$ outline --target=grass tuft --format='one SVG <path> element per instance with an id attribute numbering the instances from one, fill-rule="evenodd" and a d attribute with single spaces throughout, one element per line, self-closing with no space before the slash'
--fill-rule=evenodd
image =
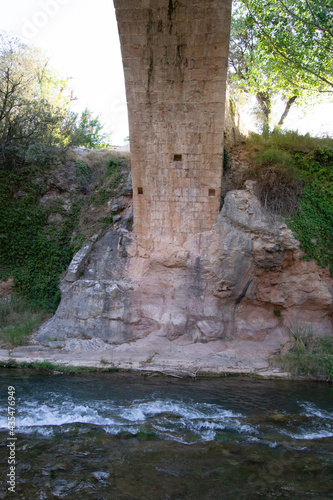
<path id="1" fill-rule="evenodd" d="M 37 362 L 16 362 L 15 360 L 11 360 L 8 362 L 0 362 L 0 367 L 7 368 L 21 368 L 32 369 L 40 372 L 44 372 L 60 374 L 69 374 L 71 375 L 83 373 L 90 373 L 94 372 L 103 373 L 107 372 L 110 373 L 122 371 L 127 371 L 125 370 L 121 370 L 117 367 L 113 366 L 105 367 L 83 366 L 64 365 L 52 363 L 46 360 Z"/>
<path id="2" fill-rule="evenodd" d="M 23 345 L 28 342 L 28 336 L 43 322 L 50 316 L 45 311 L 33 306 L 25 298 L 13 293 L 10 299 L 1 299 L 0 304 L 0 339 L 5 345 L 10 347 Z"/>
<path id="3" fill-rule="evenodd" d="M 319 337 L 315 336 L 310 325 L 294 326 L 290 328 L 292 345 L 291 349 L 287 352 L 283 354 L 279 354 L 275 359 L 281 367 L 295 375 L 299 375 L 318 380 L 333 381 L 333 336 L 323 337 Z"/>

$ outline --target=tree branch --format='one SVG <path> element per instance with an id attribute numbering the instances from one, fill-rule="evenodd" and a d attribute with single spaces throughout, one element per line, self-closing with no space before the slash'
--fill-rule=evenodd
<path id="1" fill-rule="evenodd" d="M 277 47 L 272 38 L 265 30 L 260 22 L 257 21 L 248 4 L 248 0 L 243 0 L 249 11 L 249 13 L 255 24 L 260 28 L 261 32 L 269 41 L 272 47 L 282 58 L 290 63 L 294 66 L 313 75 L 317 78 L 325 83 L 331 87 L 333 87 L 333 80 L 332 82 L 327 79 L 316 72 L 307 66 L 302 64 L 298 63 L 291 58 L 285 54 Z"/>
<path id="2" fill-rule="evenodd" d="M 306 3 L 310 12 L 312 18 L 313 18 L 314 22 L 312 22 L 306 19 L 299 16 L 293 12 L 287 6 L 282 0 L 278 0 L 278 1 L 283 7 L 288 14 L 299 21 L 308 25 L 317 27 L 320 31 L 325 31 L 331 35 L 332 36 L 333 36 L 329 29 L 327 29 L 325 25 L 318 24 L 318 21 L 314 14 L 314 13 L 308 1 L 309 0 L 305 0 Z"/>
<path id="3" fill-rule="evenodd" d="M 324 24 L 322 29 L 317 23 L 317 20 L 308 0 L 305 0 L 312 17 L 314 19 L 315 25 L 324 31 L 325 31 L 332 37 L 333 37 L 333 33 L 332 31 L 328 29 L 326 25 L 325 26 Z"/>

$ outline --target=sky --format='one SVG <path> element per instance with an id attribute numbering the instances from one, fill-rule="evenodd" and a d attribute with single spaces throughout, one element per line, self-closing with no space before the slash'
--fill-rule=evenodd
<path id="1" fill-rule="evenodd" d="M 37 46 L 46 52 L 54 69 L 63 77 L 71 77 L 71 85 L 78 100 L 73 105 L 74 110 L 80 112 L 87 106 L 95 115 L 99 115 L 102 123 L 107 131 L 111 131 L 111 142 L 116 145 L 123 145 L 128 133 L 128 122 L 124 80 L 119 41 L 114 9 L 112 0 L 1 0 L 0 30 L 5 30 L 13 33 L 27 43 Z M 333 135 L 333 104 L 324 103 L 306 114 L 297 108 L 292 110 L 285 124 L 285 128 L 297 129 L 302 133 L 310 132 L 314 135 Z M 252 115 L 244 115 L 243 119 L 248 129 L 255 129 Z"/>
<path id="2" fill-rule="evenodd" d="M 1 0 L 0 30 L 11 31 L 27 43 L 37 46 L 46 52 L 54 69 L 63 77 L 71 77 L 70 84 L 77 98 L 73 106 L 74 110 L 80 112 L 87 106 L 95 115 L 99 115 L 102 122 L 107 130 L 112 132 L 111 143 L 121 146 L 129 133 L 123 71 L 113 0 Z"/>

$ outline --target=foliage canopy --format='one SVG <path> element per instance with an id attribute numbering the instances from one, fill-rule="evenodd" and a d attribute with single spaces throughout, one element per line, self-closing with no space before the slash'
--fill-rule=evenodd
<path id="1" fill-rule="evenodd" d="M 229 62 L 229 79 L 231 87 L 242 93 L 248 93 L 256 96 L 264 123 L 267 127 L 270 117 L 272 101 L 278 94 L 286 104 L 278 125 L 282 125 L 293 103 L 301 104 L 315 102 L 324 97 L 333 98 L 333 1 L 318 0 L 235 0 L 231 30 L 231 38 Z"/>
<path id="2" fill-rule="evenodd" d="M 86 108 L 79 117 L 78 114 L 72 114 L 73 122 L 73 127 L 72 132 L 70 135 L 70 141 L 72 146 L 83 146 L 92 149 L 98 149 L 107 148 L 110 144 L 110 139 L 109 135 L 103 132 L 103 126 L 100 121 L 99 117 L 94 117 L 91 111 Z"/>
<path id="3" fill-rule="evenodd" d="M 246 7 L 249 16 L 252 21 L 259 42 L 258 47 L 261 57 L 271 65 L 277 79 L 281 78 L 282 82 L 286 82 L 301 93 L 305 91 L 324 93 L 333 93 L 333 0 L 241 0 Z"/>
<path id="4" fill-rule="evenodd" d="M 50 67 L 48 59 L 39 49 L 26 45 L 19 40 L 2 33 L 0 37 L 0 163 L 4 166 L 16 168 L 26 162 L 53 163 L 61 147 L 72 145 L 94 148 L 108 146 L 105 140 L 109 137 L 102 132 L 103 127 L 100 122 L 98 117 L 94 118 L 92 114 L 87 108 L 82 114 L 80 118 L 70 110 L 70 105 L 75 98 L 69 86 L 70 78 L 62 78 Z"/>

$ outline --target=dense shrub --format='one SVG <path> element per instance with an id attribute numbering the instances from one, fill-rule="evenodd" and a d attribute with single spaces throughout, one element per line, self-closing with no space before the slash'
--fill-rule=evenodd
<path id="1" fill-rule="evenodd" d="M 292 347 L 289 351 L 276 357 L 276 361 L 285 369 L 296 375 L 300 375 L 320 380 L 333 381 L 333 337 L 319 337 L 315 335 L 310 326 L 306 325 L 302 326 L 297 325 L 297 328 L 292 328 L 290 332 L 291 336 Z"/>
<path id="2" fill-rule="evenodd" d="M 99 177 L 97 185 L 97 189 L 95 193 L 91 196 L 90 203 L 94 203 L 98 205 L 102 205 L 115 195 L 116 190 L 118 185 L 123 181 L 123 177 L 122 168 L 126 162 L 125 158 L 117 157 L 112 157 L 105 162 L 105 166 L 104 170 Z"/>
<path id="3" fill-rule="evenodd" d="M 9 300 L 5 299 L 0 300 L 0 340 L 10 346 L 14 346 L 21 345 L 27 342 L 29 336 L 33 331 L 43 320 L 47 319 L 48 315 L 38 307 L 34 307 L 31 303 L 20 296 L 14 293 Z"/>
<path id="4" fill-rule="evenodd" d="M 265 137 L 253 134 L 248 141 L 248 146 L 253 164 L 247 175 L 258 182 L 259 196 L 263 204 L 267 209 L 285 216 L 287 223 L 301 243 L 301 247 L 306 253 L 306 259 L 315 258 L 321 267 L 329 266 L 333 275 L 333 139 L 312 138 L 308 135 L 302 136 L 294 132 L 275 132 Z"/>
<path id="5" fill-rule="evenodd" d="M 308 258 L 315 258 L 322 267 L 329 266 L 333 275 L 333 148 L 328 146 L 317 147 L 310 153 L 306 155 L 298 155 L 297 160 L 300 175 L 304 180 L 306 184 L 303 197 L 300 200 L 300 209 L 296 215 L 288 221 L 288 225 L 292 228 L 298 238 L 302 242 L 302 247 L 306 252 Z"/>
<path id="6" fill-rule="evenodd" d="M 11 275 L 14 279 L 16 290 L 26 296 L 34 303 L 47 310 L 54 311 L 58 304 L 60 298 L 59 283 L 59 277 L 69 263 L 73 254 L 73 250 L 70 245 L 70 239 L 79 210 L 79 203 L 73 200 L 69 215 L 63 211 L 64 219 L 64 224 L 47 223 L 48 216 L 53 212 L 61 212 L 60 206 L 54 206 L 47 210 L 39 204 L 40 189 L 35 181 L 36 177 L 41 175 L 42 171 L 34 166 L 26 166 L 24 170 L 24 176 L 12 172 L 0 171 L 0 235 L 1 240 L 0 253 L 0 279 L 4 279 Z"/>
<path id="7" fill-rule="evenodd" d="M 298 198 L 302 193 L 303 184 L 298 176 L 295 161 L 293 155 L 288 151 L 282 150 L 273 145 L 257 153 L 254 159 L 253 166 L 249 173 L 251 177 L 255 178 L 258 182 L 259 190 L 259 196 L 264 207 L 276 214 L 290 215 L 298 210 L 299 206 Z"/>

